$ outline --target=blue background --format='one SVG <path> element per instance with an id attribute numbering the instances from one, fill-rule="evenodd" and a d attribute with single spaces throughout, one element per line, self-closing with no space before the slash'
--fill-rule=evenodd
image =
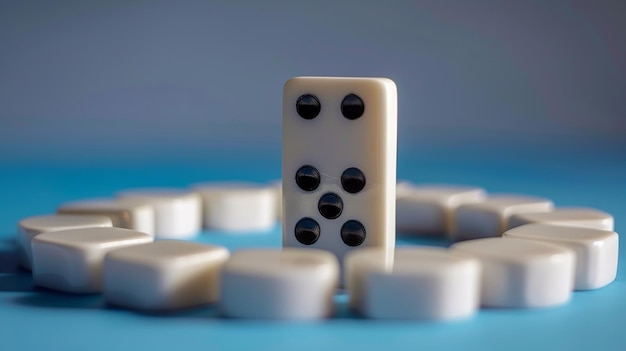
<path id="1" fill-rule="evenodd" d="M 264 182 L 280 178 L 281 100 L 283 82 L 295 75 L 386 76 L 395 80 L 399 91 L 398 178 L 415 181 L 481 185 L 491 192 L 515 192 L 550 197 L 559 206 L 592 206 L 615 214 L 617 232 L 623 232 L 626 206 L 626 4 L 618 1 L 482 1 L 350 2 L 340 4 L 324 1 L 291 4 L 234 2 L 154 2 L 5 1 L 0 3 L 0 350 L 59 349 L 73 350 L 152 349 L 414 349 L 625 349 L 626 277 L 620 268 L 616 282 L 598 291 L 576 292 L 568 306 L 542 310 L 483 310 L 472 320 L 452 323 L 418 323 L 363 320 L 347 312 L 343 295 L 338 297 L 337 318 L 323 322 L 298 324 L 221 319 L 211 307 L 167 315 L 148 315 L 106 307 L 99 296 L 74 296 L 33 289 L 31 277 L 15 267 L 15 225 L 22 217 L 53 212 L 62 201 L 110 195 L 124 188 L 152 186 L 185 186 L 199 181 L 240 179 Z M 278 225 L 272 232 L 233 236 L 211 231 L 198 236 L 199 241 L 223 244 L 231 248 L 281 245 Z M 403 236 L 399 244 L 442 244 Z"/>

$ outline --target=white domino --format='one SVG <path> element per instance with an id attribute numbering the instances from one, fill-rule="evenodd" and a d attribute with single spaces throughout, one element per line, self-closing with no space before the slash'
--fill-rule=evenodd
<path id="1" fill-rule="evenodd" d="M 396 197 L 399 198 L 410 194 L 414 186 L 415 185 L 411 182 L 406 180 L 398 180 L 396 186 Z"/>
<path id="2" fill-rule="evenodd" d="M 551 200 L 539 197 L 526 196 L 522 195 L 494 195 L 489 197 L 482 202 L 462 205 L 458 207 L 454 213 L 452 233 L 452 238 L 459 240 L 501 236 L 503 232 L 508 229 L 508 221 L 514 214 L 535 212 L 548 212 L 552 210 L 554 206 Z"/>
<path id="3" fill-rule="evenodd" d="M 386 251 L 382 248 L 374 247 L 362 248 L 352 251 L 346 255 L 343 268 L 345 280 L 345 288 L 348 295 L 350 308 L 365 315 L 366 285 L 366 275 L 372 272 L 391 272 L 393 265 L 393 261 L 389 260 Z"/>
<path id="4" fill-rule="evenodd" d="M 454 211 L 459 205 L 483 202 L 486 197 L 486 193 L 483 189 L 476 187 L 453 185 L 415 185 L 403 184 L 401 193 L 397 195 L 396 210 L 396 226 L 399 231 L 406 233 L 448 235 L 451 231 Z"/>
<path id="5" fill-rule="evenodd" d="M 109 217 L 96 215 L 90 216 L 86 215 L 82 216 L 66 215 L 45 215 L 26 218 L 19 222 L 17 232 L 18 258 L 20 266 L 28 270 L 31 270 L 32 260 L 32 254 L 31 243 L 33 238 L 41 233 L 73 229 L 96 227 L 111 227 L 112 223 Z"/>
<path id="6" fill-rule="evenodd" d="M 491 307 L 530 308 L 555 306 L 566 303 L 569 299 L 574 285 L 575 265 L 576 258 L 574 252 L 566 247 L 535 241 L 503 238 L 486 238 L 461 242 L 451 246 L 450 250 L 476 256 L 482 263 L 481 305 Z"/>
<path id="7" fill-rule="evenodd" d="M 283 196 L 284 204 L 283 227 L 283 247 L 306 247 L 322 249 L 333 252 L 341 263 L 348 252 L 361 247 L 382 247 L 388 259 L 392 259 L 395 242 L 396 141 L 397 127 L 397 104 L 396 87 L 393 81 L 383 78 L 297 77 L 286 81 L 283 94 Z"/>
<path id="8" fill-rule="evenodd" d="M 571 227 L 542 224 L 529 224 L 514 228 L 504 233 L 502 237 L 509 238 L 533 240 L 552 243 L 570 248 L 576 252 L 576 267 L 575 290 L 587 290 L 600 288 L 612 282 L 616 277 L 618 262 L 619 239 L 617 232 L 588 228 Z"/>
<path id="9" fill-rule="evenodd" d="M 223 267 L 221 279 L 220 310 L 226 316 L 239 318 L 288 319 L 309 320 L 329 317 L 333 312 L 333 296 L 338 285 L 339 270 L 336 258 L 329 252 L 312 249 L 287 248 L 283 250 L 267 249 L 242 250 L 234 253 L 231 258 Z"/>
<path id="10" fill-rule="evenodd" d="M 614 220 L 612 215 L 605 212 L 590 208 L 562 207 L 549 212 L 529 213 L 521 213 L 511 216 L 509 221 L 508 228 L 512 228 L 527 224 L 536 223 L 552 224 L 556 225 L 581 227 L 612 231 L 614 230 Z"/>
<path id="11" fill-rule="evenodd" d="M 202 228 L 202 202 L 199 194 L 186 190 L 162 188 L 157 188 L 153 189 L 143 189 L 129 190 L 118 193 L 118 197 L 129 202 L 133 201 L 139 204 L 143 203 L 151 205 L 154 209 L 154 229 L 155 237 L 159 238 L 184 239 L 192 237 L 198 233 Z"/>
<path id="12" fill-rule="evenodd" d="M 115 199 L 90 199 L 64 203 L 57 208 L 57 214 L 88 215 L 102 215 L 110 218 L 114 227 L 130 229 L 136 230 L 147 234 L 154 235 L 154 208 L 150 205 L 146 203 L 139 203 Z"/>
<path id="13" fill-rule="evenodd" d="M 480 295 L 480 264 L 478 260 L 469 256 L 451 252 L 445 249 L 430 247 L 407 247 L 396 250 L 393 265 L 387 265 L 383 259 L 380 250 L 370 249 L 356 250 L 346 257 L 347 285 L 351 306 L 369 318 L 388 319 L 445 320 L 468 318 L 478 310 Z"/>
<path id="14" fill-rule="evenodd" d="M 276 201 L 276 212 L 277 220 L 282 220 L 283 211 L 282 190 L 282 181 L 279 180 L 271 183 L 271 188 L 275 191 Z"/>
<path id="15" fill-rule="evenodd" d="M 44 287 L 67 292 L 78 293 L 95 293 L 101 291 L 102 281 L 102 263 L 106 254 L 113 250 L 128 246 L 148 243 L 153 241 L 153 237 L 148 234 L 121 228 L 84 228 L 44 233 L 37 236 L 32 240 L 33 266 L 32 264 L 33 277 L 35 284 Z"/>
<path id="16" fill-rule="evenodd" d="M 276 204 L 277 198 L 275 190 L 268 186 L 251 183 L 210 183 L 198 184 L 193 187 L 201 195 L 204 208 L 204 227 L 211 229 L 236 232 L 247 231 L 261 231 L 271 229 L 276 224 Z"/>
<path id="17" fill-rule="evenodd" d="M 185 308 L 217 301 L 219 296 L 219 277 L 221 268 L 230 255 L 225 247 L 173 240 L 166 240 L 147 244 L 118 249 L 107 254 L 103 268 L 103 292 L 107 303 L 143 310 L 165 310 Z"/>

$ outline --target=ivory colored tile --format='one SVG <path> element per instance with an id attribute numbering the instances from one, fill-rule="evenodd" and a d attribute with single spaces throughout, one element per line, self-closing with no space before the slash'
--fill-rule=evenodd
<path id="1" fill-rule="evenodd" d="M 258 249 L 242 250 L 234 253 L 229 261 L 224 265 L 221 278 L 220 309 L 224 315 L 237 318 L 251 318 L 297 320 L 311 320 L 329 317 L 333 311 L 333 297 L 338 285 L 339 274 L 338 261 L 330 252 L 314 249 L 286 248 L 282 250 L 274 249 Z"/>
<path id="2" fill-rule="evenodd" d="M 396 250 L 393 266 L 386 265 L 380 251 L 369 249 L 354 252 L 348 256 L 346 264 L 348 271 L 348 291 L 351 305 L 367 317 L 381 319 L 449 320 L 467 318 L 473 315 L 479 306 L 480 290 L 480 265 L 478 260 L 470 256 L 448 251 L 442 248 L 426 247 L 403 247 Z"/>
<path id="3" fill-rule="evenodd" d="M 57 214 L 88 215 L 99 215 L 106 216 L 110 218 L 114 227 L 130 229 L 136 230 L 147 234 L 154 235 L 154 208 L 148 204 L 112 199 L 89 199 L 85 200 L 75 201 L 62 204 L 57 209 Z"/>
<path id="4" fill-rule="evenodd" d="M 396 205 L 396 226 L 398 231 L 407 233 L 422 234 L 448 235 L 451 231 L 453 223 L 453 216 L 455 209 L 461 205 L 483 202 L 487 194 L 482 188 L 458 185 L 426 185 L 410 185 L 404 184 L 402 194 L 398 194 Z"/>
<path id="5" fill-rule="evenodd" d="M 452 251 L 473 255 L 482 262 L 481 305 L 491 307 L 527 308 L 546 307 L 560 305 L 566 303 L 570 298 L 574 283 L 576 259 L 575 253 L 568 248 L 548 243 L 526 240 L 504 238 L 498 237 L 464 241 L 450 246 Z"/>
<path id="6" fill-rule="evenodd" d="M 154 188 L 150 189 L 140 189 L 128 190 L 118 193 L 118 197 L 126 201 L 134 201 L 140 204 L 144 203 L 154 207 L 154 230 L 156 238 L 186 239 L 194 236 L 201 231 L 202 213 L 202 203 L 200 195 L 198 193 L 187 190 L 167 188 Z"/>
<path id="7" fill-rule="evenodd" d="M 91 215 L 44 215 L 40 216 L 29 217 L 24 219 L 19 222 L 17 231 L 18 257 L 20 266 L 30 271 L 32 264 L 32 254 L 31 243 L 33 238 L 41 233 L 83 228 L 96 227 L 111 227 L 112 223 L 109 217 L 105 216 Z"/>
<path id="8" fill-rule="evenodd" d="M 454 214 L 452 234 L 452 238 L 456 240 L 461 240 L 491 237 L 500 237 L 508 228 L 508 224 L 510 217 L 516 214 L 525 213 L 549 212 L 554 208 L 553 204 L 551 200 L 545 198 L 522 195 L 499 194 L 490 196 L 482 202 L 462 205 L 457 208 Z"/>
<path id="9" fill-rule="evenodd" d="M 616 277 L 618 262 L 619 238 L 616 232 L 590 228 L 559 226 L 544 224 L 528 224 L 511 229 L 504 233 L 503 237 L 508 238 L 532 240 L 551 243 L 569 248 L 576 252 L 576 265 L 575 290 L 587 290 L 600 288 L 612 282 Z"/>
<path id="10" fill-rule="evenodd" d="M 614 225 L 614 220 L 612 215 L 605 212 L 590 208 L 565 207 L 561 207 L 549 212 L 529 213 L 523 213 L 515 214 L 510 218 L 508 227 L 511 229 L 522 225 L 534 223 L 554 224 L 555 225 L 582 227 L 613 231 Z"/>
<path id="11" fill-rule="evenodd" d="M 276 217 L 276 192 L 270 187 L 252 183 L 206 183 L 194 185 L 194 189 L 202 196 L 204 210 L 204 228 L 235 232 L 268 230 L 275 225 Z"/>
<path id="12" fill-rule="evenodd" d="M 67 292 L 78 293 L 95 293 L 101 291 L 102 281 L 102 263 L 106 254 L 111 251 L 123 247 L 148 243 L 153 241 L 153 237 L 145 233 L 127 229 L 101 227 L 103 228 L 84 228 L 44 233 L 33 238 L 32 243 L 33 263 L 32 268 L 34 281 L 36 285 Z"/>
<path id="13" fill-rule="evenodd" d="M 104 261 L 104 286 L 103 290 L 106 301 L 116 305 L 145 310 L 164 310 L 184 308 L 214 302 L 219 299 L 219 276 L 222 267 L 229 257 L 229 252 L 225 247 L 175 240 L 165 240 L 152 243 L 124 248 L 109 252 Z"/>
<path id="14" fill-rule="evenodd" d="M 282 192 L 282 182 L 283 181 L 279 180 L 278 181 L 274 181 L 270 183 L 270 188 L 274 190 L 276 199 L 276 210 L 277 220 L 282 220 L 283 209 Z"/>
<path id="15" fill-rule="evenodd" d="M 361 77 L 294 77 L 285 82 L 283 92 L 283 135 L 282 172 L 284 205 L 283 232 L 283 247 L 323 249 L 334 253 L 341 265 L 346 254 L 361 247 L 383 247 L 391 258 L 395 247 L 395 228 L 397 129 L 397 89 L 395 83 L 387 78 Z"/>

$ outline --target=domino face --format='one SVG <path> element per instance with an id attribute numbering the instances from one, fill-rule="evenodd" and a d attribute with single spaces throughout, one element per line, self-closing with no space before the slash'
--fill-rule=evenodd
<path id="1" fill-rule="evenodd" d="M 397 120 L 397 96 L 395 82 L 385 78 L 295 77 L 285 83 L 283 98 L 283 247 L 307 247 L 327 250 L 333 252 L 341 262 L 347 253 L 360 247 L 381 247 L 391 260 L 395 244 L 395 211 Z"/>

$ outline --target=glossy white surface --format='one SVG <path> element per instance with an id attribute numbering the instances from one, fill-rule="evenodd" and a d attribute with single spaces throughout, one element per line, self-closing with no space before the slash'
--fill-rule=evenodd
<path id="1" fill-rule="evenodd" d="M 114 227 L 131 229 L 152 235 L 154 235 L 154 208 L 150 205 L 143 203 L 126 202 L 122 200 L 114 199 L 87 199 L 65 203 L 60 205 L 57 209 L 57 214 L 88 215 L 102 215 L 110 218 Z"/>
<path id="2" fill-rule="evenodd" d="M 616 276 L 618 265 L 619 237 L 616 232 L 587 228 L 571 227 L 542 224 L 528 224 L 511 229 L 504 233 L 502 237 L 509 238 L 533 240 L 552 243 L 572 249 L 576 254 L 576 267 L 575 290 L 587 290 L 600 288 L 612 282 Z"/>
<path id="3" fill-rule="evenodd" d="M 283 99 L 283 166 L 282 171 L 284 208 L 283 223 L 283 247 L 309 247 L 332 251 L 341 262 L 347 253 L 359 247 L 383 247 L 388 259 L 392 259 L 395 242 L 395 212 L 397 125 L 397 96 L 395 82 L 385 78 L 298 77 L 289 80 L 284 84 Z M 310 246 L 300 243 L 295 236 L 296 223 L 304 217 L 312 218 L 320 225 L 320 238 Z M 334 193 L 340 196 L 343 202 L 343 211 L 337 219 L 328 219 L 322 216 L 318 209 L 318 201 L 325 193 Z M 345 245 L 340 234 L 342 226 L 349 220 L 359 221 L 365 229 L 366 235 L 364 242 L 357 247 Z M 344 190 L 341 183 L 341 174 L 351 166 L 362 170 L 366 180 L 365 189 L 353 194 Z M 319 171 L 321 178 L 319 186 L 310 192 L 300 189 L 295 180 L 296 173 L 303 165 L 311 165 Z M 305 94 L 314 94 L 320 102 L 321 110 L 317 117 L 308 120 L 297 115 L 296 104 L 298 98 Z M 349 94 L 357 94 L 365 104 L 364 114 L 359 118 L 350 121 L 341 114 L 341 101 Z"/>
<path id="4" fill-rule="evenodd" d="M 363 313 L 364 309 L 364 302 L 366 294 L 365 283 L 366 285 L 366 274 L 373 272 L 391 272 L 393 265 L 393 261 L 388 259 L 388 255 L 384 249 L 379 247 L 367 247 L 354 250 L 348 253 L 345 258 L 343 268 L 345 280 L 345 288 L 348 295 L 349 303 L 350 308 Z"/>
<path id="5" fill-rule="evenodd" d="M 118 197 L 129 202 L 135 202 L 139 204 L 146 203 L 154 208 L 154 229 L 155 237 L 160 238 L 164 238 L 183 239 L 192 237 L 201 231 L 202 213 L 202 202 L 199 194 L 186 190 L 163 188 L 155 188 L 153 189 L 138 189 L 123 191 L 118 193 Z"/>
<path id="6" fill-rule="evenodd" d="M 276 180 L 278 181 L 271 182 L 270 187 L 275 191 L 276 201 L 276 215 L 278 221 L 282 220 L 283 210 L 283 202 L 282 185 L 282 181 L 280 180 Z"/>
<path id="7" fill-rule="evenodd" d="M 75 293 L 95 293 L 101 291 L 102 281 L 102 263 L 106 254 L 111 251 L 123 247 L 148 243 L 153 241 L 153 237 L 148 234 L 121 228 L 84 228 L 44 233 L 37 236 L 32 240 L 33 263 L 32 270 L 35 284 L 52 289 Z"/>
<path id="8" fill-rule="evenodd" d="M 552 210 L 554 206 L 551 200 L 545 198 L 522 195 L 506 194 L 498 194 L 487 197 L 483 202 L 462 205 L 458 207 L 454 213 L 453 218 L 452 239 L 473 239 L 489 237 L 500 237 L 508 228 L 508 221 L 512 215 L 521 213 L 538 212 L 548 212 Z"/>
<path id="9" fill-rule="evenodd" d="M 414 185 L 413 183 L 407 180 L 397 180 L 396 189 L 396 198 L 401 197 L 410 193 Z"/>
<path id="10" fill-rule="evenodd" d="M 219 277 L 221 268 L 229 256 L 229 251 L 224 247 L 183 241 L 165 240 L 116 250 L 106 255 L 103 267 L 103 291 L 106 301 L 113 304 L 143 310 L 163 310 L 184 308 L 217 301 L 219 296 Z"/>
<path id="11" fill-rule="evenodd" d="M 396 226 L 398 230 L 405 233 L 447 235 L 451 232 L 454 211 L 459 205 L 482 202 L 486 197 L 486 193 L 483 189 L 471 186 L 435 184 L 401 184 L 402 191 L 397 195 L 396 206 Z"/>
<path id="12" fill-rule="evenodd" d="M 351 306 L 369 318 L 388 319 L 447 320 L 467 318 L 473 315 L 479 306 L 480 271 L 480 262 L 473 257 L 452 252 L 442 248 L 426 247 L 404 247 L 396 250 L 393 265 L 386 265 L 379 250 L 366 249 L 349 254 L 346 259 L 348 290 Z"/>
<path id="13" fill-rule="evenodd" d="M 509 229 L 517 227 L 525 224 L 538 223 L 566 226 L 572 226 L 614 231 L 614 220 L 612 215 L 605 212 L 590 208 L 562 207 L 549 212 L 531 213 L 521 213 L 511 216 L 508 226 Z"/>
<path id="14" fill-rule="evenodd" d="M 274 227 L 276 219 L 276 191 L 269 186 L 252 183 L 238 182 L 217 182 L 197 184 L 193 188 L 201 195 L 204 208 L 204 228 L 236 232 L 247 231 L 262 231 Z"/>
<path id="15" fill-rule="evenodd" d="M 576 260 L 575 253 L 571 250 L 561 246 L 536 241 L 502 238 L 484 238 L 457 243 L 451 246 L 450 250 L 474 256 L 480 260 L 482 265 L 481 305 L 491 307 L 530 308 L 555 306 L 565 303 L 569 300 L 574 284 L 574 280 Z"/>
<path id="16" fill-rule="evenodd" d="M 329 317 L 333 311 L 333 299 L 338 283 L 339 271 L 337 259 L 330 252 L 312 249 L 287 248 L 282 250 L 276 249 L 258 249 L 242 250 L 234 253 L 231 258 L 223 267 L 221 279 L 220 310 L 226 316 L 238 318 L 287 319 L 304 320 L 318 319 Z"/>
<path id="17" fill-rule="evenodd" d="M 109 217 L 103 216 L 91 215 L 44 215 L 40 216 L 36 216 L 23 219 L 18 223 L 17 234 L 18 258 L 20 266 L 30 271 L 32 264 L 32 254 L 31 243 L 33 238 L 41 233 L 73 229 L 95 227 L 111 227 L 112 223 Z"/>

